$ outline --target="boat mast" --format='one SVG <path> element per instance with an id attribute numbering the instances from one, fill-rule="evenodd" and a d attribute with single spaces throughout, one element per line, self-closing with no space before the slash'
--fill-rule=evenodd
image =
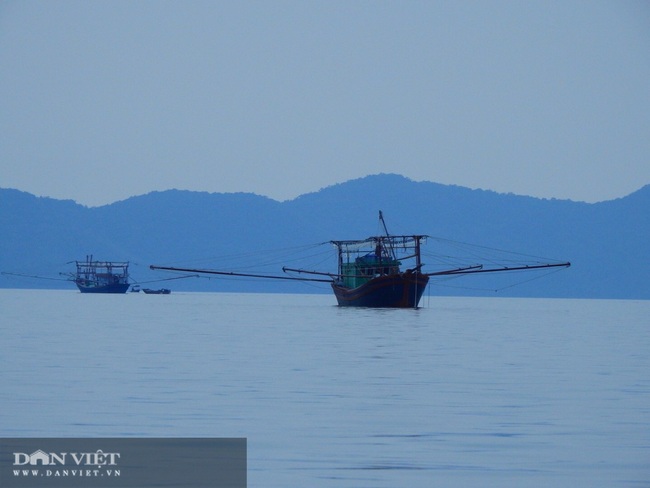
<path id="1" fill-rule="evenodd" d="M 382 211 L 380 209 L 379 211 L 379 218 L 381 223 L 382 223 L 386 236 L 389 236 L 389 231 L 388 233 L 387 227 L 384 220 Z"/>
<path id="2" fill-rule="evenodd" d="M 387 229 L 387 227 L 381 210 L 379 210 L 379 217 L 380 221 L 382 224 L 387 238 L 386 241 L 388 245 L 388 249 L 390 253 L 390 257 L 394 260 L 396 260 L 396 257 L 395 252 L 393 246 L 392 240 L 390 239 L 390 235 Z"/>

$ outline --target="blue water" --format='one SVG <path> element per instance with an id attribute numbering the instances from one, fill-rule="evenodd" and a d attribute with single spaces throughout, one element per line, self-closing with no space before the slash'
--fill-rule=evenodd
<path id="1" fill-rule="evenodd" d="M 339 309 L 330 295 L 175 293 L 168 295 L 83 295 L 75 291 L 0 290 L 0 437 L 199 436 L 248 438 L 248 487 L 637 487 L 650 485 L 650 301 L 620 301 L 483 298 L 427 298 L 419 310 Z"/>

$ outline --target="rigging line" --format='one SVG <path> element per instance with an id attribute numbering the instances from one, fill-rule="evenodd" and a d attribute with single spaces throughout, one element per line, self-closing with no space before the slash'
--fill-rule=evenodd
<path id="1" fill-rule="evenodd" d="M 485 253 L 479 253 L 472 249 L 464 249 L 465 256 L 436 255 L 428 252 L 422 254 L 428 258 L 433 258 L 438 262 L 444 262 L 443 257 L 447 259 L 450 262 L 467 261 L 469 257 L 473 260 L 478 260 L 495 265 L 499 265 L 505 263 L 509 263 L 522 264 L 528 262 L 540 262 L 538 261 L 532 261 L 530 256 L 527 260 L 517 259 L 513 259 L 511 255 L 485 255 Z"/>
<path id="2" fill-rule="evenodd" d="M 513 284 L 496 289 L 497 292 L 503 290 L 511 288 L 516 286 L 534 281 L 550 275 L 559 272 L 563 270 L 563 268 L 559 268 L 557 269 L 552 269 L 546 273 L 539 275 L 534 276 L 528 280 L 524 280 L 514 283 Z"/>
<path id="3" fill-rule="evenodd" d="M 0 273 L 3 275 L 14 276 L 30 278 L 46 280 L 59 281 L 71 281 L 71 278 L 55 278 L 45 277 L 34 275 L 23 274 L 19 273 L 5 272 L 4 271 Z"/>
<path id="4" fill-rule="evenodd" d="M 440 278 L 435 277 L 435 280 L 430 280 L 431 286 L 436 286 L 455 289 L 460 289 L 480 291 L 491 291 L 496 293 L 500 291 L 518 286 L 533 281 L 537 280 L 555 273 L 561 272 L 565 268 L 556 266 L 556 267 L 550 269 L 548 272 L 537 275 L 529 279 L 518 281 L 509 285 L 494 289 L 494 288 L 447 284 L 443 283 L 454 279 L 462 278 L 463 274 L 450 275 Z"/>
<path id="5" fill-rule="evenodd" d="M 307 282 L 303 281 L 303 286 L 313 288 L 317 290 L 326 290 L 330 288 L 329 286 L 325 285 L 325 283 L 321 282 Z M 330 282 L 327 284 L 331 284 L 331 280 Z"/>
<path id="6" fill-rule="evenodd" d="M 539 258 L 535 256 L 524 255 L 520 253 L 505 252 L 500 256 L 495 255 L 487 256 L 476 253 L 474 249 L 465 249 L 465 253 L 469 256 L 459 257 L 461 256 L 451 256 L 447 254 L 433 254 L 427 251 L 422 253 L 424 257 L 438 263 L 445 263 L 445 257 L 447 262 L 452 263 L 467 261 L 470 256 L 473 259 L 478 259 L 496 266 L 507 268 L 519 267 L 543 265 L 549 266 L 556 265 L 569 265 L 566 263 L 562 263 L 552 259 L 547 259 L 546 262 L 536 261 L 532 261 L 531 258 Z M 513 259 L 514 255 L 521 256 L 526 256 L 528 260 L 517 259 Z"/>
<path id="7" fill-rule="evenodd" d="M 435 286 L 440 287 L 454 289 L 470 290 L 479 291 L 491 291 L 495 292 L 496 290 L 489 288 L 476 287 L 462 286 L 458 286 L 447 284 L 440 283 L 436 282 L 432 282 L 431 287 Z"/>
<path id="8" fill-rule="evenodd" d="M 227 265 L 221 265 L 213 260 L 210 264 L 210 268 L 216 268 L 224 271 L 253 273 L 260 274 L 272 272 L 268 267 L 275 266 L 279 267 L 288 263 L 299 261 L 312 261 L 317 257 L 320 263 L 333 259 L 332 251 L 329 247 L 326 249 L 322 249 L 318 252 L 313 252 L 296 256 L 294 252 L 283 249 L 281 254 L 273 256 L 260 256 L 259 252 L 246 253 L 259 258 L 261 257 L 265 259 L 247 264 L 239 263 L 232 263 L 232 259 L 227 260 Z M 316 245 L 302 246 L 303 250 L 312 250 L 322 247 L 323 243 Z M 222 260 L 226 260 L 225 256 Z"/>
<path id="9" fill-rule="evenodd" d="M 299 260 L 305 260 L 311 258 L 318 258 L 325 259 L 336 256 L 335 248 L 328 247 L 318 252 L 314 252 L 309 254 L 297 255 L 293 253 L 289 256 L 296 256 L 290 259 L 290 260 L 294 261 Z"/>
<path id="10" fill-rule="evenodd" d="M 296 256 L 294 252 L 285 256 L 269 257 L 269 259 L 253 263 L 247 266 L 238 266 L 239 269 L 251 269 L 284 264 L 288 262 L 294 262 L 311 260 L 318 257 L 321 263 L 332 256 L 331 250 L 326 250 L 318 253 L 314 253 L 307 255 L 300 255 Z M 233 269 L 231 266 L 229 269 Z"/>
<path id="11" fill-rule="evenodd" d="M 141 281 L 133 280 L 133 284 L 137 284 L 139 285 L 159 282 L 176 280 L 180 279 L 193 278 L 197 278 L 201 277 L 197 274 L 192 274 L 194 275 L 187 275 L 176 277 L 166 278 L 162 279 L 145 281 Z"/>
<path id="12" fill-rule="evenodd" d="M 249 265 L 227 266 L 219 266 L 215 263 L 215 266 L 210 266 L 210 270 L 216 269 L 222 272 L 226 272 L 234 274 L 253 274 L 266 276 L 277 272 L 276 268 L 280 268 L 288 262 L 299 261 L 305 261 L 300 259 L 281 260 L 279 259 L 273 262 L 253 263 Z M 319 264 L 330 260 L 332 256 L 328 255 L 318 261 Z M 192 270 L 197 268 L 188 268 Z M 183 270 L 187 268 L 179 268 Z"/>
<path id="13" fill-rule="evenodd" d="M 430 281 L 430 289 L 434 286 L 452 289 L 470 290 L 479 291 L 497 291 L 492 288 L 482 287 L 477 286 L 457 285 L 450 284 L 449 282 L 456 280 L 460 280 L 464 275 L 449 275 L 442 277 L 433 277 Z"/>
<path id="14" fill-rule="evenodd" d="M 176 261 L 170 262 L 170 264 L 183 263 L 194 263 L 216 261 L 224 260 L 231 261 L 234 259 L 243 259 L 252 256 L 259 256 L 263 254 L 276 254 L 283 253 L 288 255 L 292 255 L 301 250 L 305 250 L 329 244 L 329 241 L 325 242 L 306 244 L 299 246 L 294 246 L 285 248 L 261 249 L 253 250 L 241 253 L 222 254 L 222 255 L 203 257 L 190 260 Z"/>
<path id="15" fill-rule="evenodd" d="M 462 258 L 457 256 L 445 255 L 437 254 L 433 254 L 429 252 L 422 252 L 421 254 L 422 258 L 428 261 L 432 261 L 437 264 L 445 264 L 452 263 L 456 264 L 465 263 L 469 260 L 467 257 Z"/>
<path id="16" fill-rule="evenodd" d="M 507 254 L 523 256 L 529 258 L 533 258 L 545 260 L 557 260 L 546 257 L 534 255 L 526 254 L 514 251 L 474 244 L 462 242 L 463 241 L 456 241 L 439 237 L 430 236 L 428 237 L 432 239 L 441 242 L 447 243 L 448 245 L 452 245 L 457 248 L 473 248 L 487 250 Z"/>
<path id="17" fill-rule="evenodd" d="M 490 268 L 484 268 L 480 267 L 476 269 L 461 270 L 456 272 L 452 272 L 449 274 L 457 274 L 459 275 L 468 274 L 489 273 L 498 272 L 525 271 L 538 269 L 555 268 L 565 268 L 571 266 L 571 262 L 566 262 L 562 263 L 552 264 L 530 265 L 518 266 L 512 267 Z"/>

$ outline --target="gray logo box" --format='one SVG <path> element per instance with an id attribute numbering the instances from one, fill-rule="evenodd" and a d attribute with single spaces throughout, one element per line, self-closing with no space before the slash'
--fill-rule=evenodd
<path id="1" fill-rule="evenodd" d="M 0 488 L 77 488 L 138 488 L 161 487 L 205 488 L 247 488 L 247 442 L 245 438 L 0 438 Z"/>

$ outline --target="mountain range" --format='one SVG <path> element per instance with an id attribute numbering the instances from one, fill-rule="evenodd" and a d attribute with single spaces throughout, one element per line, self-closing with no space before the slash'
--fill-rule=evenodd
<path id="1" fill-rule="evenodd" d="M 572 262 L 572 267 L 537 280 L 523 280 L 515 286 L 507 286 L 498 278 L 499 291 L 482 277 L 477 287 L 471 276 L 457 284 L 431 283 L 430 295 L 650 299 L 650 184 L 623 198 L 596 203 L 537 198 L 426 182 L 416 182 L 395 174 L 378 174 L 341 183 L 283 202 L 250 193 L 213 193 L 172 190 L 150 193 L 99 207 L 86 207 L 71 201 L 36 196 L 13 189 L 0 189 L 0 288 L 75 288 L 59 274 L 74 271 L 71 262 L 92 254 L 96 259 L 131 262 L 132 277 L 143 283 L 168 277 L 149 269 L 149 264 L 206 266 L 202 263 L 229 262 L 248 256 L 252 263 L 268 250 L 290 250 L 339 239 L 361 239 L 377 233 L 377 210 L 382 210 L 392 234 L 426 234 L 454 242 L 473 243 L 488 249 L 503 249 Z M 281 284 L 267 280 L 201 279 L 189 278 L 168 283 L 174 290 L 282 292 L 327 292 L 327 287 L 315 288 L 298 283 Z M 274 272 L 282 273 L 280 264 Z"/>

